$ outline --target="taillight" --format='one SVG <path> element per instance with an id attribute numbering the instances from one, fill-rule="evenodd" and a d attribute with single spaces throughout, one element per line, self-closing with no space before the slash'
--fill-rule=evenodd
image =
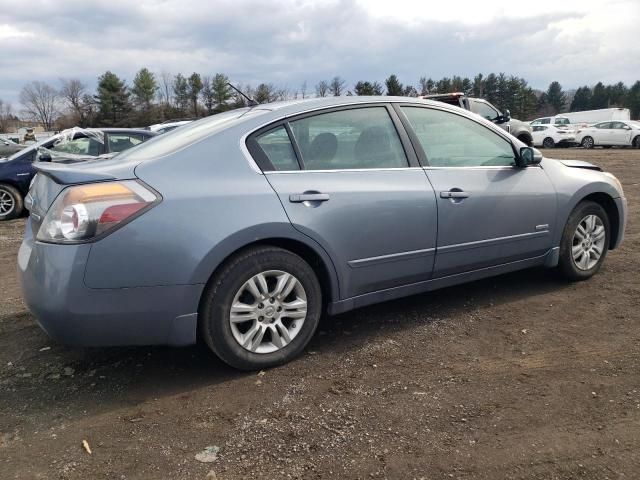
<path id="1" fill-rule="evenodd" d="M 86 241 L 102 235 L 131 219 L 137 214 L 143 210 L 150 207 L 159 200 L 155 193 L 136 181 L 124 181 L 89 184 L 67 187 L 56 199 L 49 209 L 37 234 L 37 240 L 45 242 L 60 243 L 76 243 Z"/>

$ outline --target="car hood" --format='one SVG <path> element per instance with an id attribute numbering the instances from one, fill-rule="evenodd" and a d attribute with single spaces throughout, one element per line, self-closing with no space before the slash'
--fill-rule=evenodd
<path id="1" fill-rule="evenodd" d="M 592 170 L 599 171 L 604 171 L 600 167 L 585 161 L 579 160 L 556 160 L 559 162 L 568 167 L 575 168 L 579 168 Z"/>

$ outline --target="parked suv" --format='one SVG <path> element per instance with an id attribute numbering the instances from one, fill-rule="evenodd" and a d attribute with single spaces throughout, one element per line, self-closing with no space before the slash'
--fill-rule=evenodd
<path id="1" fill-rule="evenodd" d="M 36 172 L 34 162 L 74 163 L 104 156 L 112 156 L 143 142 L 158 134 L 147 130 L 107 128 L 103 129 L 83 129 L 75 128 L 47 138 L 35 144 L 30 145 L 7 158 L 0 159 L 0 221 L 12 219 L 21 215 L 24 207 L 24 200 L 32 180 Z"/>
<path id="2" fill-rule="evenodd" d="M 597 273 L 608 251 L 621 244 L 626 220 L 626 202 L 619 180 L 595 166 L 579 160 L 550 160 L 487 120 L 460 108 L 414 98 L 344 96 L 275 103 L 234 110 L 204 118 L 106 161 L 61 165 L 42 163 L 27 200 L 31 214 L 17 259 L 24 300 L 47 334 L 67 344 L 87 345 L 194 344 L 198 337 L 226 362 L 240 369 L 260 369 L 282 364 L 297 356 L 311 340 L 323 310 L 333 314 L 375 303 L 530 267 L 557 267 L 570 280 L 584 280 Z"/>
<path id="3" fill-rule="evenodd" d="M 426 99 L 438 101 L 457 106 L 465 109 L 477 114 L 486 119 L 493 122 L 524 143 L 528 146 L 533 146 L 533 142 L 532 131 L 530 125 L 517 119 L 512 119 L 508 109 L 503 113 L 496 107 L 486 100 L 466 96 L 464 93 L 458 92 L 457 93 L 439 94 L 433 94 L 420 97 Z"/>

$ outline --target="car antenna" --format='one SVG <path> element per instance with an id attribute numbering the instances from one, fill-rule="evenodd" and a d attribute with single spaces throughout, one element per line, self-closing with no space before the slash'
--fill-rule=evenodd
<path id="1" fill-rule="evenodd" d="M 260 104 L 256 100 L 251 97 L 250 97 L 230 83 L 231 82 L 227 82 L 227 85 L 237 92 L 246 99 L 249 107 L 251 107 L 259 105 Z"/>

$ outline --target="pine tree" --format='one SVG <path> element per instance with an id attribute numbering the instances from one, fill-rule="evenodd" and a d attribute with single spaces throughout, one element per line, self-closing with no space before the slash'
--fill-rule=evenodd
<path id="1" fill-rule="evenodd" d="M 591 106 L 592 109 L 600 109 L 608 107 L 608 98 L 605 86 L 602 82 L 598 82 L 594 87 L 592 91 Z"/>
<path id="2" fill-rule="evenodd" d="M 99 120 L 101 124 L 109 126 L 121 126 L 125 125 L 128 115 L 131 110 L 130 98 L 130 94 L 124 81 L 120 79 L 117 75 L 109 71 L 99 77 L 97 92 L 95 98 L 98 108 Z"/>
<path id="3" fill-rule="evenodd" d="M 223 111 L 228 109 L 227 103 L 232 97 L 232 88 L 228 85 L 229 81 L 227 76 L 218 72 L 214 77 L 212 83 L 212 91 L 217 111 Z"/>
<path id="4" fill-rule="evenodd" d="M 627 97 L 627 105 L 631 112 L 631 117 L 635 119 L 640 118 L 640 81 L 636 81 L 633 85 L 629 90 Z"/>
<path id="5" fill-rule="evenodd" d="M 198 99 L 203 86 L 201 78 L 199 74 L 194 72 L 188 79 L 188 94 L 192 109 L 193 115 L 197 117 L 198 115 Z"/>
<path id="6" fill-rule="evenodd" d="M 588 110 L 591 109 L 592 95 L 591 89 L 587 86 L 582 86 L 584 87 L 579 87 L 576 91 L 570 106 L 570 110 L 571 112 Z"/>
<path id="7" fill-rule="evenodd" d="M 378 95 L 382 95 L 383 92 L 382 87 L 377 81 L 372 83 L 368 81 L 358 81 L 354 87 L 354 91 L 356 95 L 362 96 L 364 95 L 369 96 Z"/>
<path id="8" fill-rule="evenodd" d="M 189 86 L 186 78 L 179 73 L 179 74 L 175 76 L 172 87 L 175 101 L 177 108 L 184 112 L 188 109 L 189 101 Z"/>
<path id="9" fill-rule="evenodd" d="M 149 110 L 158 89 L 154 74 L 150 72 L 147 68 L 142 68 L 136 75 L 133 82 L 132 92 L 136 103 L 139 107 L 145 110 Z"/>
<path id="10" fill-rule="evenodd" d="M 553 81 L 549 86 L 546 95 L 546 101 L 548 105 L 552 108 L 554 114 L 560 113 L 564 108 L 566 101 L 566 96 L 559 82 Z"/>
<path id="11" fill-rule="evenodd" d="M 387 96 L 402 96 L 404 92 L 403 85 L 399 81 L 396 75 L 392 74 L 385 80 L 385 84 L 387 89 Z"/>

